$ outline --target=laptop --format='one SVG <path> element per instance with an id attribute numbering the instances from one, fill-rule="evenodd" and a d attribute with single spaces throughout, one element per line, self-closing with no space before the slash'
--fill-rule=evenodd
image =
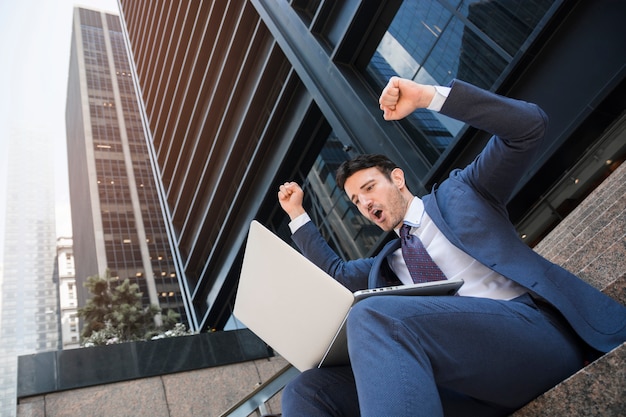
<path id="1" fill-rule="evenodd" d="M 349 364 L 344 324 L 352 306 L 360 300 L 369 297 L 383 295 L 454 295 L 464 282 L 459 279 L 363 290 L 353 293 L 257 221 L 252 221 L 246 245 L 240 279 L 233 312 L 235 317 L 296 368 L 301 371 L 317 367 Z"/>

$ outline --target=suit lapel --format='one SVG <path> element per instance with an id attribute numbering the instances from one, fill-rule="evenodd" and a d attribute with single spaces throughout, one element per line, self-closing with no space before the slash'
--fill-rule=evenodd
<path id="1" fill-rule="evenodd" d="M 401 243 L 399 238 L 387 243 L 375 258 L 373 265 L 368 278 L 368 288 L 375 288 L 389 285 L 398 280 L 395 274 L 391 274 L 391 270 L 387 264 L 386 257 L 401 247 Z"/>

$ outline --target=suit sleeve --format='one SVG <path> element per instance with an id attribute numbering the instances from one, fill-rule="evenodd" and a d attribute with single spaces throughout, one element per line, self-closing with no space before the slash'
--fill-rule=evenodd
<path id="1" fill-rule="evenodd" d="M 493 135 L 483 150 L 469 166 L 455 173 L 462 180 L 467 182 L 486 199 L 496 205 L 505 205 L 509 200 L 517 184 L 527 170 L 542 142 L 547 124 L 547 116 L 537 105 L 497 95 L 455 79 L 449 95 L 440 112 Z"/>
<path id="2" fill-rule="evenodd" d="M 367 258 L 349 261 L 344 261 L 332 250 L 313 222 L 309 221 L 295 232 L 291 237 L 305 257 L 349 289 L 355 291 L 367 288 L 368 284 L 368 276 L 373 263 L 373 258 Z"/>

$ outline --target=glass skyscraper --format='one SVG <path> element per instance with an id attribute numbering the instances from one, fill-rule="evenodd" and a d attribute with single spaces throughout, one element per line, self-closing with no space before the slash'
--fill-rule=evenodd
<path id="1" fill-rule="evenodd" d="M 78 306 L 83 306 L 88 296 L 82 284 L 90 275 L 104 276 L 108 270 L 112 277 L 138 284 L 143 295 L 144 305 L 156 305 L 165 310 L 172 309 L 181 314 L 181 321 L 186 322 L 184 302 L 181 296 L 177 270 L 158 196 L 130 66 L 118 16 L 77 7 L 74 11 L 74 19 L 66 109 L 66 116 L 70 193 Z"/>
<path id="2" fill-rule="evenodd" d="M 54 183 L 53 142 L 46 132 L 33 130 L 17 133 L 10 138 L 8 155 L 7 198 L 4 243 L 4 268 L 0 289 L 0 338 L 2 346 L 0 350 L 0 414 L 7 417 L 16 415 L 17 356 L 60 349 L 58 321 L 58 300 L 56 284 L 53 280 L 56 252 Z"/>

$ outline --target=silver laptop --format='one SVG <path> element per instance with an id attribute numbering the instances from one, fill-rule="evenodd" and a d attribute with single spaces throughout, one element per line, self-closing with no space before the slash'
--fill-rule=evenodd
<path id="1" fill-rule="evenodd" d="M 258 222 L 253 220 L 250 227 L 234 309 L 234 316 L 295 367 L 301 371 L 316 367 L 349 364 L 347 345 L 343 325 L 353 304 L 363 298 L 380 295 L 454 295 L 462 284 L 463 280 L 450 280 L 427 283 L 364 290 L 353 293 L 307 259 L 301 254 Z"/>

